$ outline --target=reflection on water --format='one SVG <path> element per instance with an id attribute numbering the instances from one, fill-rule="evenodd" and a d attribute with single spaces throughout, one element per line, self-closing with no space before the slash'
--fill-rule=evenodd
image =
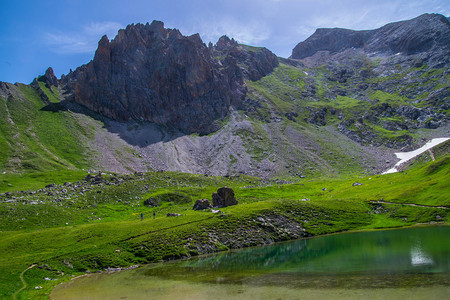
<path id="1" fill-rule="evenodd" d="M 259 247 L 229 252 L 187 261 L 181 264 L 177 264 L 176 269 L 183 273 L 187 270 L 194 273 L 213 273 L 218 272 L 222 273 L 275 272 L 306 274 L 365 274 L 410 272 L 419 273 L 449 272 L 448 260 L 450 248 L 448 238 L 450 231 L 450 227 L 430 227 L 426 228 L 419 228 L 334 235 L 302 240 L 263 247 Z M 153 277 L 159 273 L 158 268 L 151 268 L 145 273 Z"/>
<path id="2" fill-rule="evenodd" d="M 417 245 L 412 248 L 411 249 L 411 263 L 413 266 L 426 265 L 432 265 L 434 264 L 433 260 L 422 248 L 419 242 Z"/>
<path id="3" fill-rule="evenodd" d="M 441 299 L 450 298 L 450 280 L 449 259 L 450 255 L 449 226 L 443 226 L 334 235 L 224 253 L 190 260 L 149 265 L 139 269 L 112 274 L 96 274 L 75 280 L 64 286 L 57 287 L 52 294 L 53 299 L 121 299 L 117 295 L 131 299 L 170 299 L 169 295 L 178 299 L 245 299 L 251 297 L 258 299 L 308 299 L 313 294 L 317 298 L 343 299 L 356 298 L 373 298 L 380 299 L 388 297 L 416 299 Z"/>

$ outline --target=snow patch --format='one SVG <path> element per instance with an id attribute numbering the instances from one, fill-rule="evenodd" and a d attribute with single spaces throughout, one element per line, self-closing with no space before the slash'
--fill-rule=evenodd
<path id="1" fill-rule="evenodd" d="M 426 151 L 450 139 L 450 138 L 446 137 L 447 138 L 437 138 L 433 139 L 420 148 L 413 151 L 407 152 L 403 152 L 395 153 L 395 154 L 400 161 L 396 163 L 394 167 L 381 174 L 386 174 L 398 172 L 398 167 L 402 164 L 421 154 Z"/>

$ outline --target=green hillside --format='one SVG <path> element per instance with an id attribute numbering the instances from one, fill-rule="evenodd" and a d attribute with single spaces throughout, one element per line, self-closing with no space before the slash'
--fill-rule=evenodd
<path id="1" fill-rule="evenodd" d="M 450 75 L 442 69 L 428 68 L 425 64 L 420 68 L 396 68 L 393 76 L 381 76 L 374 73 L 377 66 L 376 62 L 363 57 L 355 59 L 348 65 L 335 66 L 331 64 L 313 68 L 281 64 L 274 72 L 258 81 L 247 83 L 250 89 L 249 98 L 263 104 L 248 113 L 255 118 L 266 121 L 275 113 L 287 122 L 296 122 L 301 125 L 312 124 L 319 126 L 331 125 L 357 142 L 368 146 L 385 145 L 395 148 L 404 145 L 412 144 L 430 128 L 434 118 L 432 114 L 420 122 L 409 115 L 423 111 L 428 107 L 440 117 L 449 115 L 445 103 L 450 99 L 444 96 L 436 102 L 426 101 L 427 97 L 433 92 L 446 87 L 450 81 Z M 413 84 L 395 83 L 403 78 L 408 78 Z M 342 78 L 342 69 L 352 74 Z M 428 92 L 418 94 L 416 90 L 424 90 Z M 286 61 L 291 64 L 296 61 Z M 393 92 L 392 84 L 396 87 Z"/>
<path id="2" fill-rule="evenodd" d="M 10 96 L 6 99 L 2 98 L 3 107 L 0 111 L 0 131 L 2 135 L 2 151 L 0 163 L 0 170 L 8 173 L 13 172 L 34 171 L 38 172 L 59 170 L 76 169 L 88 166 L 89 162 L 85 154 L 86 149 L 82 142 L 84 138 L 92 138 L 92 132 L 83 127 L 77 119 L 72 114 L 65 112 L 54 112 L 45 110 L 46 105 L 35 89 L 30 86 L 20 84 L 16 87 L 10 86 L 17 91 L 16 96 Z M 59 101 L 57 93 L 53 94 L 42 84 L 41 87 L 54 103 Z"/>
<path id="3" fill-rule="evenodd" d="M 343 231 L 405 226 L 420 223 L 447 223 L 450 204 L 448 195 L 449 169 L 448 141 L 435 151 L 436 161 L 432 162 L 425 157 L 418 160 L 413 168 L 401 173 L 355 178 L 323 180 L 300 179 L 293 183 L 277 180 L 267 180 L 246 176 L 227 178 L 169 172 L 142 173 L 131 175 L 103 174 L 100 182 L 93 176 L 68 184 L 45 188 L 38 191 L 16 192 L 2 198 L 0 229 L 2 256 L 0 260 L 1 298 L 9 297 L 18 291 L 17 299 L 44 298 L 55 284 L 69 279 L 73 276 L 110 267 L 127 267 L 132 265 L 191 256 L 223 250 L 264 244 L 306 236 L 312 236 Z M 238 205 L 220 209 L 220 213 L 215 214 L 210 211 L 192 211 L 195 199 L 210 198 L 212 192 L 223 186 L 232 186 L 239 201 Z M 143 203 L 149 197 L 159 197 L 160 207 L 146 207 Z M 27 287 L 20 291 L 23 284 L 19 278 L 22 273 Z M 179 213 L 180 217 L 166 217 L 166 213 Z M 170 200 L 172 196 L 183 201 L 174 202 Z M 33 264 L 37 265 L 23 273 L 25 269 Z M 144 221 L 140 220 L 140 213 L 144 213 Z M 49 281 L 43 278 L 57 279 Z M 34 289 L 38 285 L 43 289 Z"/>

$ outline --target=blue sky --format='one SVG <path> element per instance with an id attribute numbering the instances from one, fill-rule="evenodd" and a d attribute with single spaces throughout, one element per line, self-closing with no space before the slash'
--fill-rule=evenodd
<path id="1" fill-rule="evenodd" d="M 265 46 L 279 56 L 288 57 L 295 45 L 309 36 L 319 27 L 338 27 L 354 29 L 375 29 L 387 23 L 413 18 L 424 13 L 439 13 L 448 17 L 450 13 L 450 4 L 448 0 L 430 0 L 426 1 L 406 0 L 312 0 L 191 0 L 187 1 L 165 0 L 98 0 L 13 0 L 0 0 L 0 81 L 29 83 L 38 75 L 43 74 L 50 65 L 58 77 L 81 65 L 90 61 L 93 57 L 99 39 L 106 33 L 111 40 L 116 35 L 117 30 L 131 23 L 146 23 L 156 19 L 163 21 L 168 28 L 178 28 L 185 36 L 199 32 L 204 42 L 216 42 L 221 35 L 226 34 L 242 43 L 258 46 Z"/>

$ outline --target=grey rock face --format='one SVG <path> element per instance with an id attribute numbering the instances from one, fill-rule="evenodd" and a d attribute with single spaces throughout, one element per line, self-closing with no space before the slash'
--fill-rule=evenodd
<path id="1" fill-rule="evenodd" d="M 219 63 L 213 57 L 198 35 L 185 37 L 178 30 L 165 29 L 163 23 L 155 21 L 153 23 L 130 25 L 124 30 L 120 30 L 117 36 L 110 42 L 106 36 L 101 39 L 93 61 L 77 69 L 62 78 L 70 99 L 106 116 L 119 121 L 135 120 L 151 122 L 162 125 L 169 125 L 190 132 L 208 133 L 214 129 L 213 121 L 223 118 L 228 112 L 230 106 L 241 104 L 246 91 L 243 82 L 236 78 L 230 78 L 226 73 L 221 71 Z"/>
<path id="2" fill-rule="evenodd" d="M 240 106 L 247 92 L 244 82 L 244 76 L 253 79 L 258 79 L 271 71 L 278 62 L 276 56 L 266 49 L 252 51 L 247 47 L 238 45 L 235 41 L 223 38 L 213 47 L 208 48 L 202 41 L 199 35 L 183 36 L 177 29 L 165 29 L 162 22 L 154 21 L 150 24 L 129 25 L 111 41 L 105 36 L 100 40 L 93 61 L 80 67 L 61 79 L 69 99 L 83 105 L 92 110 L 117 121 L 135 120 L 140 121 L 148 121 L 169 127 L 174 127 L 188 133 L 209 133 L 216 130 L 215 121 L 223 119 L 228 113 L 231 106 Z"/>
<path id="3" fill-rule="evenodd" d="M 360 31 L 338 28 L 320 28 L 315 31 L 315 33 L 306 40 L 300 43 L 293 49 L 291 58 L 296 59 L 302 59 L 311 56 L 320 51 L 328 51 L 334 53 L 340 52 L 349 48 L 361 48 L 364 46 L 364 42 L 370 34 L 370 31 Z"/>

